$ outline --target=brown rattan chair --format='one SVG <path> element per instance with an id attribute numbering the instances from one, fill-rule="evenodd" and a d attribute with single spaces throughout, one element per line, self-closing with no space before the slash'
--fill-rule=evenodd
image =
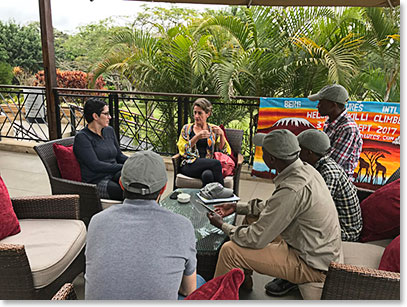
<path id="1" fill-rule="evenodd" d="M 44 165 L 47 172 L 51 187 L 52 194 L 76 194 L 80 196 L 80 218 L 88 225 L 91 217 L 102 210 L 102 206 L 96 184 L 92 184 L 74 181 L 61 178 L 61 176 L 53 149 L 53 143 L 57 143 L 65 146 L 72 145 L 74 141 L 74 137 L 70 137 L 51 141 L 38 145 L 34 146 L 34 148 Z"/>
<path id="2" fill-rule="evenodd" d="M 72 283 L 66 283 L 66 284 L 62 286 L 60 290 L 52 297 L 52 300 L 77 300 L 77 296 Z"/>
<path id="3" fill-rule="evenodd" d="M 228 129 L 225 129 L 227 138 L 233 152 L 236 153 L 237 162 L 235 168 L 233 177 L 231 178 L 225 177 L 225 186 L 228 187 L 233 188 L 234 194 L 239 195 L 239 185 L 240 177 L 243 161 L 243 157 L 241 153 L 241 149 L 243 137 L 243 130 L 226 128 Z M 174 172 L 173 186 L 174 190 L 178 188 L 202 188 L 203 184 L 200 179 L 193 178 L 181 175 L 188 180 L 180 180 L 180 168 L 181 158 L 180 154 L 175 154 L 177 155 L 172 156 L 172 160 Z M 228 186 L 228 180 L 231 184 L 231 186 Z"/>
<path id="4" fill-rule="evenodd" d="M 19 299 L 51 299 L 55 294 L 65 283 L 73 281 L 85 268 L 84 243 L 80 251 L 74 259 L 66 259 L 66 263 L 70 263 L 64 271 L 46 286 L 38 288 L 35 287 L 34 276 L 29 262 L 30 255 L 26 253 L 25 245 L 4 243 L 17 235 L 6 238 L 0 241 L 0 300 Z M 43 196 L 31 197 L 11 198 L 14 210 L 21 224 L 24 219 L 38 220 L 39 225 L 47 220 L 61 219 L 68 220 L 79 220 L 79 195 L 57 195 L 53 196 Z M 52 253 L 53 245 L 46 249 L 48 253 Z M 49 272 L 56 274 L 54 265 Z M 62 224 L 55 223 L 55 228 Z M 86 229 L 82 222 L 83 229 Z"/>
<path id="5" fill-rule="evenodd" d="M 326 300 L 400 300 L 400 273 L 391 272 L 368 268 L 331 262 L 326 278 L 322 293 L 321 299 Z"/>

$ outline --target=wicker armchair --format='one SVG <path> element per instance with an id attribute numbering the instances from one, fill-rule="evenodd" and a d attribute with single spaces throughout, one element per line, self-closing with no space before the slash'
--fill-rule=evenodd
<path id="1" fill-rule="evenodd" d="M 52 300 L 77 300 L 77 296 L 75 291 L 74 288 L 73 284 L 69 283 L 66 283 L 66 284 L 62 286 L 60 290 L 52 297 Z"/>
<path id="2" fill-rule="evenodd" d="M 88 225 L 91 217 L 102 210 L 102 206 L 96 184 L 89 184 L 70 180 L 62 179 L 61 176 L 53 149 L 53 143 L 57 143 L 65 146 L 72 145 L 74 141 L 74 137 L 70 137 L 51 141 L 35 146 L 34 148 L 44 165 L 47 172 L 51 187 L 52 193 L 53 195 L 62 194 L 76 194 L 80 196 L 80 218 Z"/>
<path id="3" fill-rule="evenodd" d="M 84 249 L 86 229 L 83 223 L 79 221 L 79 195 L 59 195 L 53 196 L 11 198 L 13 207 L 21 225 L 21 233 L 4 239 L 0 241 L 0 300 L 17 299 L 49 299 L 67 282 L 72 282 L 77 275 L 84 271 L 85 266 Z M 54 242 L 50 242 L 50 246 L 41 246 L 41 250 L 48 255 L 37 255 L 39 245 L 44 245 L 44 226 L 48 221 L 49 232 L 58 229 L 67 229 L 66 224 L 70 224 L 69 229 L 75 228 L 82 235 L 78 237 L 72 235 L 62 236 L 63 240 L 58 240 L 67 242 L 71 238 L 77 239 L 78 243 L 63 255 L 65 259 L 58 260 L 58 264 L 53 264 L 45 268 L 39 266 L 45 263 L 43 259 L 54 253 L 60 256 L 60 251 L 56 252 L 54 249 L 62 249 Z M 30 242 L 25 245 L 10 242 L 19 241 L 27 238 L 41 237 L 40 242 Z M 37 229 L 37 227 L 42 230 L 33 235 L 29 229 Z M 37 286 L 40 278 L 45 285 Z M 37 265 L 37 271 L 33 271 L 32 267 Z M 24 222 L 29 222 L 30 228 Z M 40 264 L 36 263 L 40 259 Z M 66 264 L 61 267 L 61 263 Z"/>
<path id="4" fill-rule="evenodd" d="M 383 271 L 380 270 L 331 262 L 324 285 L 321 299 L 326 300 L 400 300 L 400 274 L 398 273 Z"/>
<path id="5" fill-rule="evenodd" d="M 243 161 L 243 157 L 241 154 L 241 148 L 243 136 L 243 130 L 226 128 L 228 129 L 225 129 L 227 138 L 231 147 L 233 152 L 237 154 L 237 162 L 235 168 L 233 177 L 229 176 L 225 178 L 225 186 L 229 188 L 233 188 L 234 194 L 239 195 L 239 187 L 240 175 L 242 167 Z M 172 160 L 174 172 L 173 188 L 202 188 L 203 184 L 200 179 L 193 178 L 180 174 L 180 168 L 181 158 L 180 154 L 175 154 L 177 155 L 172 156 Z"/>

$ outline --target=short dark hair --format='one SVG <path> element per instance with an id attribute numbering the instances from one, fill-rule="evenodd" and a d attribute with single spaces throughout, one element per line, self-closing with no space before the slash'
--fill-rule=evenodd
<path id="1" fill-rule="evenodd" d="M 133 199 L 155 200 L 157 199 L 160 193 L 161 189 L 159 191 L 149 194 L 141 195 L 143 194 L 135 193 L 131 192 L 125 189 L 124 190 L 123 192 L 124 198 Z M 149 187 L 143 184 L 132 184 L 133 187 L 142 188 L 147 188 Z"/>
<path id="2" fill-rule="evenodd" d="M 102 100 L 98 98 L 90 98 L 85 102 L 84 109 L 84 116 L 87 123 L 91 123 L 93 120 L 93 113 L 96 113 L 99 117 L 103 110 L 106 105 L 106 103 Z"/>

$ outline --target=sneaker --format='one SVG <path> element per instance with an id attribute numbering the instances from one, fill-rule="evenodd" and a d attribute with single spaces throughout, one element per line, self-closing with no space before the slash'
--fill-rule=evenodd
<path id="1" fill-rule="evenodd" d="M 269 282 L 265 285 L 266 293 L 267 295 L 274 296 L 282 296 L 286 294 L 290 291 L 297 288 L 297 285 L 290 282 L 286 280 L 279 278 L 275 278 L 275 279 Z"/>

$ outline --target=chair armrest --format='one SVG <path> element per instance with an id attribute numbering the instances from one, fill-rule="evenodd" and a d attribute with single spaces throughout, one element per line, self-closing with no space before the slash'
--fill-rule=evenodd
<path id="1" fill-rule="evenodd" d="M 330 300 L 400 300 L 400 274 L 398 273 L 385 271 L 369 268 L 331 262 L 327 275 L 324 286 L 321 299 Z"/>
<path id="2" fill-rule="evenodd" d="M 53 195 L 51 196 L 34 196 L 11 198 L 13 207 L 16 214 L 19 219 L 30 218 L 48 218 L 71 219 L 79 219 L 79 195 Z"/>
<path id="3" fill-rule="evenodd" d="M 244 158 L 242 154 L 238 153 L 237 156 L 237 164 L 236 168 L 240 165 L 242 165 L 244 161 Z"/>
<path id="4" fill-rule="evenodd" d="M 177 174 L 180 172 L 181 156 L 179 153 L 171 157 L 173 166 L 173 189 L 176 189 L 176 180 Z"/>
<path id="5" fill-rule="evenodd" d="M 178 154 L 176 154 L 171 157 L 174 169 L 174 173 L 176 171 L 178 173 L 181 161 L 181 156 L 178 152 Z"/>
<path id="6" fill-rule="evenodd" d="M 56 189 L 60 188 L 65 190 L 66 189 L 70 189 L 72 190 L 77 189 L 82 191 L 91 190 L 96 190 L 97 192 L 96 184 L 87 183 L 70 180 L 60 178 L 52 177 L 51 181 L 52 189 Z"/>
<path id="7" fill-rule="evenodd" d="M 239 189 L 240 177 L 242 166 L 244 159 L 242 154 L 238 153 L 237 156 L 237 161 L 234 172 L 233 179 L 233 186 L 234 194 L 237 195 L 239 194 Z"/>
<path id="8" fill-rule="evenodd" d="M 77 296 L 72 283 L 65 283 L 60 289 L 52 298 L 51 300 L 77 300 Z"/>
<path id="9" fill-rule="evenodd" d="M 0 297 L 2 300 L 17 299 L 17 294 L 19 300 L 26 299 L 32 299 L 35 297 L 33 280 L 31 268 L 27 257 L 24 245 L 16 244 L 10 244 L 0 243 Z M 18 289 L 18 293 L 16 293 L 16 289 Z"/>

